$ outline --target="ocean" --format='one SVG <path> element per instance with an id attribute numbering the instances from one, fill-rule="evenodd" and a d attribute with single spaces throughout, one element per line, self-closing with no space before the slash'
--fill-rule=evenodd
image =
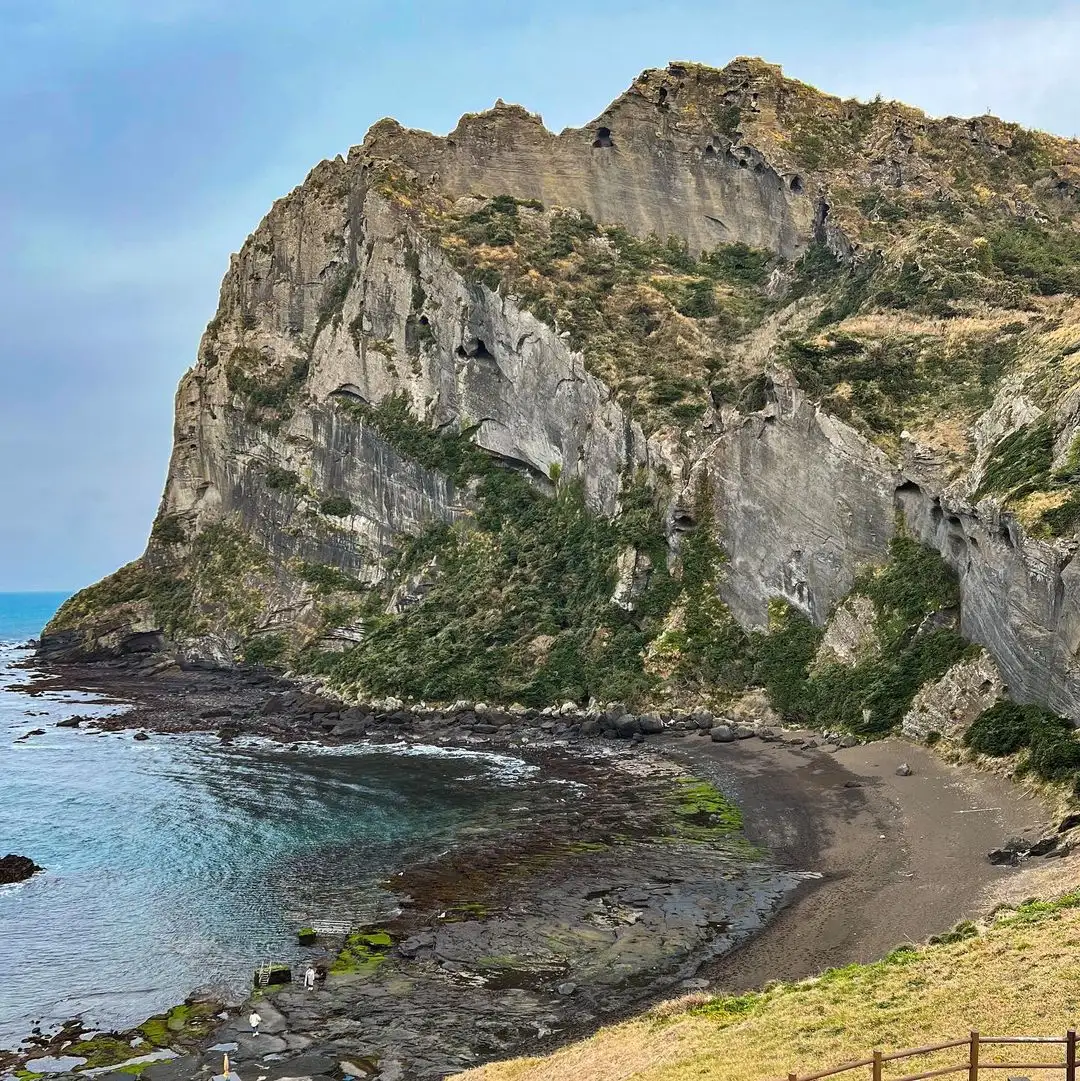
<path id="1" fill-rule="evenodd" d="M 301 962 L 308 954 L 296 942 L 296 930 L 311 923 L 354 925 L 386 917 L 395 901 L 379 884 L 405 863 L 444 851 L 464 831 L 495 830 L 510 817 L 530 767 L 508 756 L 427 748 L 286 748 L 256 739 L 225 745 L 206 735 L 159 736 L 137 743 L 130 733 L 54 727 L 59 719 L 77 714 L 96 715 L 122 708 L 76 692 L 32 697 L 14 688 L 29 677 L 27 639 L 37 635 L 65 594 L 0 594 L 0 853 L 26 854 L 46 869 L 26 882 L 0 889 L 0 1047 L 15 1047 L 35 1023 L 50 1031 L 72 1016 L 103 1029 L 131 1026 L 209 984 L 243 994 L 255 966 L 266 960 Z"/>

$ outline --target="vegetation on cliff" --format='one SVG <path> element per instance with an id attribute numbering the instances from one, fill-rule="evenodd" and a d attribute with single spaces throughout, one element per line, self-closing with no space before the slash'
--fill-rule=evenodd
<path id="1" fill-rule="evenodd" d="M 731 171 L 733 190 L 768 191 L 769 205 L 801 232 L 766 251 L 738 241 L 698 249 L 681 236 L 633 235 L 621 224 L 503 190 L 460 190 L 420 163 L 439 140 L 386 123 L 354 160 L 326 164 L 276 209 L 237 263 L 191 379 L 201 405 L 240 435 L 213 483 L 262 478 L 258 525 L 236 514 L 215 522 L 211 499 L 195 515 L 164 507 L 145 558 L 70 600 L 51 625 L 102 640 L 124 624 L 156 627 L 187 645 L 212 638 L 214 655 L 312 670 L 357 693 L 544 703 L 595 698 L 644 703 L 726 701 L 748 687 L 765 686 L 782 716 L 873 736 L 894 729 L 921 683 L 938 678 L 967 648 L 956 628 L 957 586 L 938 557 L 899 537 L 886 568 L 860 575 L 854 590 L 873 603 L 877 648 L 850 665 L 818 657 L 822 634 L 801 611 L 775 601 L 766 632 L 746 632 L 721 601 L 725 555 L 707 480 L 694 491 L 696 529 L 666 521 L 676 473 L 706 477 L 710 442 L 740 423 L 729 407 L 763 416 L 785 368 L 803 390 L 898 461 L 915 445 L 943 484 L 961 479 L 974 499 L 995 498 L 1038 538 L 1071 535 L 1080 523 L 1080 459 L 1069 405 L 1080 382 L 1080 277 L 1077 273 L 1080 152 L 1076 144 L 989 118 L 935 120 L 898 103 L 840 101 L 743 58 L 721 71 L 687 63 L 641 76 L 611 110 L 649 133 L 654 119 L 686 161 Z M 544 464 L 505 469 L 467 436 L 492 417 L 447 419 L 455 373 L 430 362 L 445 337 L 431 294 L 459 305 L 489 289 L 549 325 L 647 432 L 663 468 L 623 477 L 617 514 L 605 520 L 587 508 L 583 484 Z M 377 553 L 358 495 L 336 479 L 317 490 L 304 409 L 310 395 L 342 425 L 364 425 L 409 461 L 452 481 L 455 507 Z M 303 251 L 324 253 L 294 281 L 286 312 L 276 283 L 292 203 L 320 225 Z M 530 123 L 525 112 L 501 107 L 475 124 Z M 313 564 L 297 542 L 310 532 L 326 542 Z M 457 294 L 420 275 L 421 263 L 453 278 Z M 705 236 L 745 236 L 734 217 Z M 513 186 L 522 170 L 502 169 L 491 182 Z M 362 222 L 369 193 L 378 204 L 378 224 Z M 190 473 L 203 484 L 204 462 L 192 459 Z M 365 280 L 371 265 L 388 267 L 383 278 Z"/>

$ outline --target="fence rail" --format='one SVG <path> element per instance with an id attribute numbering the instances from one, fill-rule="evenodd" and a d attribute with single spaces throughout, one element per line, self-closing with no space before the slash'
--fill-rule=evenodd
<path id="1" fill-rule="evenodd" d="M 832 1069 L 810 1074 L 788 1073 L 786 1081 L 818 1081 L 852 1071 L 870 1069 L 870 1081 L 882 1081 L 885 1064 L 923 1057 L 962 1048 L 967 1050 L 966 1060 L 956 1064 L 890 1078 L 889 1081 L 918 1081 L 966 1072 L 969 1081 L 979 1081 L 980 1076 L 988 1079 L 988 1071 L 1008 1070 L 1043 1071 L 1048 1070 L 1064 1072 L 1065 1081 L 1077 1081 L 1077 1035 L 1075 1029 L 1069 1029 L 1063 1037 L 1016 1036 L 1012 1037 L 987 1037 L 973 1030 L 967 1038 L 948 1041 L 924 1047 L 889 1053 L 876 1050 L 867 1058 L 846 1063 Z M 1016 1062 L 1002 1063 L 980 1062 L 980 1051 L 984 1048 L 1005 1045 L 1059 1045 L 1065 1048 L 1065 1062 Z"/>

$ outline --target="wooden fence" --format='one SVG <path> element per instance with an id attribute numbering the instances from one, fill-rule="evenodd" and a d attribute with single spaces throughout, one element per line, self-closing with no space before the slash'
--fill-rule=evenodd
<path id="1" fill-rule="evenodd" d="M 806 1075 L 789 1073 L 786 1081 L 818 1081 L 852 1071 L 869 1069 L 870 1081 L 883 1081 L 885 1065 L 955 1050 L 965 1049 L 966 1053 L 963 1062 L 922 1072 L 907 1073 L 899 1077 L 890 1076 L 888 1081 L 918 1081 L 955 1074 L 966 1074 L 969 1081 L 977 1081 L 981 1077 L 986 1081 L 991 1075 L 989 1071 L 1011 1070 L 1016 1071 L 1056 1071 L 1064 1074 L 1066 1081 L 1077 1081 L 1077 1035 L 1073 1028 L 1062 1037 L 986 1037 L 973 1030 L 967 1038 L 893 1053 L 872 1052 L 871 1057 L 844 1064 L 833 1069 Z M 1063 1048 L 1064 1061 L 1046 1062 L 980 1062 L 980 1049 L 1004 1045 L 1019 1045 L 1021 1049 L 1015 1053 L 1022 1056 L 1022 1049 L 1034 1045 L 1057 1045 Z"/>

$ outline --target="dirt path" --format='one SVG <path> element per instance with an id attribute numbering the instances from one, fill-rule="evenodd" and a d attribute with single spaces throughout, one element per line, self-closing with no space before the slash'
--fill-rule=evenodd
<path id="1" fill-rule="evenodd" d="M 784 868 L 821 873 L 822 878 L 807 885 L 764 932 L 703 972 L 719 991 L 756 988 L 771 980 L 799 979 L 835 965 L 878 958 L 903 941 L 920 941 L 984 910 L 988 893 L 1018 871 L 988 864 L 986 853 L 1009 837 L 1039 833 L 1048 825 L 1047 809 L 1005 779 L 946 764 L 928 750 L 895 739 L 829 753 L 752 740 L 722 745 L 698 739 L 680 741 L 670 753 L 715 778 L 738 802 L 744 812 L 748 837 L 767 848 Z M 900 763 L 910 764 L 912 776 L 897 776 Z"/>

